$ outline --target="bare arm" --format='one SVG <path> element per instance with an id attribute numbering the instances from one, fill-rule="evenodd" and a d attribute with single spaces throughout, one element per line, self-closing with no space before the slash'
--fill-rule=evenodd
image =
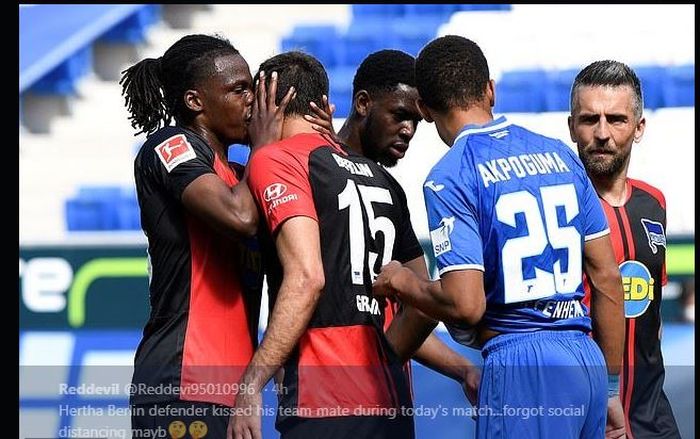
<path id="1" fill-rule="evenodd" d="M 200 175 L 186 187 L 182 194 L 182 202 L 186 209 L 206 222 L 210 227 L 227 236 L 251 236 L 256 232 L 258 223 L 258 212 L 248 186 L 243 182 L 236 184 L 233 188 L 229 188 L 220 177 L 212 173 Z"/>
<path id="2" fill-rule="evenodd" d="M 249 188 L 245 182 L 248 171 L 247 167 L 244 179 L 231 189 L 215 173 L 200 175 L 186 187 L 182 194 L 182 202 L 186 209 L 202 219 L 211 227 L 225 235 L 235 237 L 236 235 L 251 236 L 255 234 L 258 224 L 258 212 Z M 252 148 L 281 139 L 285 108 L 294 96 L 294 87 L 289 89 L 278 107 L 275 103 L 278 76 L 274 71 L 270 84 L 270 93 L 267 93 L 265 74 L 261 74 L 256 89 L 256 98 L 253 104 L 251 121 L 248 130 L 251 140 Z"/>
<path id="3" fill-rule="evenodd" d="M 620 373 L 625 334 L 623 301 L 624 295 L 621 276 L 615 258 L 609 235 L 587 241 L 584 246 L 584 269 L 591 287 L 591 316 L 593 328 L 593 336 L 596 342 L 600 346 L 605 358 L 609 374 L 615 375 Z"/>
<path id="4" fill-rule="evenodd" d="M 284 272 L 282 283 L 263 339 L 240 380 L 241 391 L 236 395 L 236 407 L 243 414 L 231 417 L 227 437 L 237 439 L 262 439 L 260 415 L 262 408 L 262 388 L 285 362 L 303 334 L 314 311 L 325 282 L 321 256 L 319 231 L 317 222 L 309 217 L 298 216 L 289 219 L 280 226 L 276 239 L 276 247 Z"/>
<path id="5" fill-rule="evenodd" d="M 386 332 L 387 338 L 394 349 L 403 362 L 408 360 L 419 348 L 435 327 L 437 322 L 412 306 L 403 302 L 401 309 L 392 321 Z M 419 276 L 427 277 L 427 269 L 423 255 L 405 263 L 404 266 L 408 268 Z"/>
<path id="6" fill-rule="evenodd" d="M 437 322 L 433 320 L 411 307 L 404 305 L 401 311 L 387 331 L 387 337 L 401 358 L 405 361 L 413 352 L 413 357 L 423 365 L 443 375 L 455 380 L 461 384 L 470 402 L 475 404 L 480 377 L 480 372 L 476 366 L 443 343 L 432 331 Z M 423 256 L 403 264 L 418 276 L 427 277 L 427 268 Z"/>
<path id="7" fill-rule="evenodd" d="M 412 305 L 431 317 L 448 322 L 459 322 L 473 326 L 477 324 L 485 311 L 485 294 L 483 288 L 483 273 L 476 269 L 458 270 L 445 273 L 439 281 L 431 281 L 419 276 L 396 261 L 393 261 L 383 267 L 379 276 L 373 285 L 374 294 L 381 296 L 395 294 L 405 303 Z"/>
<path id="8" fill-rule="evenodd" d="M 460 383 L 467 398 L 472 404 L 476 404 L 481 375 L 479 368 L 470 361 L 453 350 L 439 339 L 436 334 L 432 333 L 425 341 L 415 354 L 414 359 L 429 368 Z"/>
<path id="9" fill-rule="evenodd" d="M 252 359 L 241 381 L 250 384 L 259 391 L 286 360 L 306 328 L 316 306 L 325 282 L 321 255 L 318 223 L 311 218 L 300 216 L 291 218 L 281 225 L 276 240 L 276 246 L 284 272 L 282 283 L 262 342 Z"/>

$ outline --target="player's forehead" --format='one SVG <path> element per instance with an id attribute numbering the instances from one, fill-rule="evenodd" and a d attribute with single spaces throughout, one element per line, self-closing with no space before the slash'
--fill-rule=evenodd
<path id="1" fill-rule="evenodd" d="M 224 54 L 213 59 L 212 72 L 212 76 L 216 77 L 217 79 L 226 83 L 231 83 L 239 81 L 252 81 L 251 73 L 248 64 L 242 56 L 238 54 Z"/>
<path id="2" fill-rule="evenodd" d="M 627 85 L 612 86 L 608 85 L 594 86 L 584 86 L 577 89 L 575 105 L 578 109 L 578 113 L 620 113 L 633 112 L 635 98 L 633 88 Z"/>
<path id="3" fill-rule="evenodd" d="M 419 96 L 416 88 L 402 83 L 401 83 L 390 90 L 376 93 L 373 99 L 383 106 L 390 110 L 397 109 L 404 109 L 409 111 L 413 110 L 417 111 L 416 100 Z"/>

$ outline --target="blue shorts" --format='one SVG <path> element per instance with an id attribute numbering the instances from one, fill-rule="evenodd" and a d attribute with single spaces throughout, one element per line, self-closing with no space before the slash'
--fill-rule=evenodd
<path id="1" fill-rule="evenodd" d="M 479 392 L 478 411 L 476 438 L 604 438 L 607 410 L 607 371 L 603 354 L 595 342 L 582 331 L 538 331 L 532 333 L 499 335 L 488 341 L 481 352 L 485 360 Z"/>

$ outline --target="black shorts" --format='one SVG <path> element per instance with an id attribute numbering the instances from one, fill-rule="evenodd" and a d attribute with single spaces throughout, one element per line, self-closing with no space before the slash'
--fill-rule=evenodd
<path id="1" fill-rule="evenodd" d="M 399 416 L 393 419 L 387 417 L 373 416 L 349 416 L 347 417 L 315 418 L 293 418 L 286 421 L 280 427 L 281 439 L 324 439 L 328 438 L 337 439 L 413 439 L 415 435 L 413 417 Z"/>
<path id="2" fill-rule="evenodd" d="M 181 400 L 162 403 L 131 406 L 132 438 L 175 438 L 179 439 L 200 438 L 225 438 L 230 415 L 228 407 L 217 404 Z"/>

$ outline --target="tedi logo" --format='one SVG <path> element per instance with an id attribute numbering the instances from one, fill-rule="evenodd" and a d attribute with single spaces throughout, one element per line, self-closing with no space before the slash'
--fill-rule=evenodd
<path id="1" fill-rule="evenodd" d="M 658 252 L 657 246 L 662 246 L 666 249 L 666 239 L 663 227 L 663 225 L 659 222 L 652 221 L 642 217 L 641 222 L 644 228 L 648 238 L 648 243 L 654 255 Z"/>
<path id="2" fill-rule="evenodd" d="M 271 201 L 280 197 L 286 192 L 287 188 L 286 184 L 280 183 L 273 183 L 267 187 L 264 191 L 264 195 L 265 201 Z"/>
<path id="3" fill-rule="evenodd" d="M 625 304 L 624 302 L 625 315 L 628 319 L 640 316 L 646 311 L 654 298 L 654 287 L 655 281 L 651 276 L 649 271 L 645 265 L 637 261 L 625 261 L 620 266 L 620 271 L 622 276 Z"/>

